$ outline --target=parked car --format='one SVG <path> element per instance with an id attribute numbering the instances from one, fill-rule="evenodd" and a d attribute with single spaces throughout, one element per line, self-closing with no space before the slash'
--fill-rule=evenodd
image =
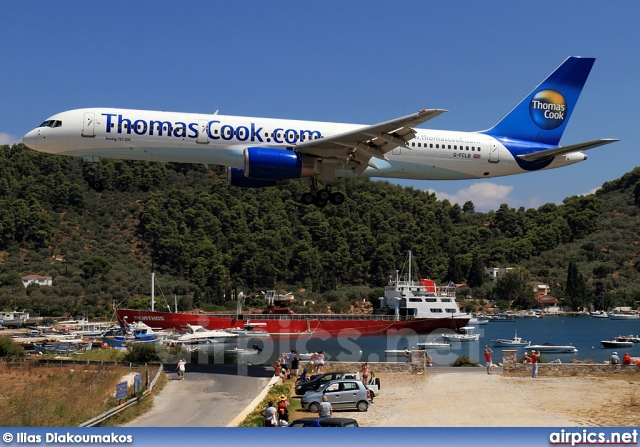
<path id="1" fill-rule="evenodd" d="M 341 379 L 355 379 L 360 380 L 361 378 L 359 372 L 327 372 L 327 373 L 315 375 L 308 381 L 298 381 L 295 387 L 295 395 L 303 395 L 307 392 L 317 390 L 320 386 L 329 381 Z M 366 384 L 367 389 L 371 392 L 371 398 L 373 399 L 380 394 L 381 383 L 379 378 L 376 377 L 372 372 Z"/>
<path id="2" fill-rule="evenodd" d="M 297 419 L 290 423 L 288 427 L 359 427 L 357 420 L 350 418 L 324 418 L 310 417 L 308 418 L 303 418 Z"/>
<path id="3" fill-rule="evenodd" d="M 333 409 L 356 409 L 362 412 L 367 411 L 371 400 L 371 393 L 359 379 L 341 379 L 328 382 L 322 385 L 315 391 L 308 392 L 302 396 L 301 401 L 302 408 L 311 412 L 317 412 L 324 396 L 326 396 Z"/>
<path id="4" fill-rule="evenodd" d="M 310 391 L 316 391 L 322 385 L 330 381 L 335 380 L 346 378 L 356 378 L 355 375 L 359 373 L 347 372 L 328 372 L 321 374 L 312 376 L 310 380 L 305 382 L 303 381 L 296 383 L 295 390 L 295 395 L 303 395 Z"/>

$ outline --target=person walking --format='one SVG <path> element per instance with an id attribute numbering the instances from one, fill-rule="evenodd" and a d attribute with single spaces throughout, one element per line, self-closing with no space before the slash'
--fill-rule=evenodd
<path id="1" fill-rule="evenodd" d="M 368 362 L 365 362 L 362 368 L 361 374 L 362 376 L 362 381 L 365 385 L 368 383 L 369 373 L 369 367 Z"/>
<path id="2" fill-rule="evenodd" d="M 293 374 L 294 378 L 294 384 L 297 380 L 299 375 L 299 362 L 300 360 L 296 350 L 291 350 L 290 356 L 291 372 Z"/>
<path id="3" fill-rule="evenodd" d="M 493 352 L 491 348 L 487 345 L 485 345 L 484 354 L 485 359 L 486 363 L 487 374 L 493 374 L 493 369 L 492 354 Z"/>
<path id="4" fill-rule="evenodd" d="M 283 374 L 283 370 L 282 366 L 279 362 L 279 360 L 276 360 L 273 364 L 274 372 L 274 376 L 276 376 L 282 379 L 282 383 L 284 384 L 285 382 L 285 380 L 282 374 Z"/>
<path id="5" fill-rule="evenodd" d="M 288 410 L 289 402 L 286 396 L 287 395 L 281 394 L 279 397 L 279 401 L 277 405 L 278 413 L 278 418 L 280 421 L 284 421 L 288 422 L 289 421 L 288 414 Z"/>
<path id="6" fill-rule="evenodd" d="M 184 380 L 184 378 L 186 367 L 186 361 L 183 357 L 178 363 L 176 367 L 176 370 L 178 374 L 179 379 L 177 380 Z"/>
<path id="7" fill-rule="evenodd" d="M 322 372 L 324 371 L 325 357 L 324 353 L 321 349 L 319 352 L 318 350 L 317 361 L 317 367 L 316 371 L 318 372 Z"/>
<path id="8" fill-rule="evenodd" d="M 332 416 L 332 406 L 330 402 L 328 402 L 328 400 L 327 396 L 323 396 L 322 401 L 319 406 L 318 412 L 318 416 L 321 418 L 327 418 Z"/>
<path id="9" fill-rule="evenodd" d="M 537 351 L 533 350 L 531 352 L 531 357 L 530 355 L 532 366 L 532 378 L 537 378 L 538 376 L 538 364 L 539 354 Z"/>
<path id="10" fill-rule="evenodd" d="M 268 401 L 268 406 L 259 412 L 264 415 L 264 427 L 278 427 L 277 408 L 273 405 L 273 401 Z"/>

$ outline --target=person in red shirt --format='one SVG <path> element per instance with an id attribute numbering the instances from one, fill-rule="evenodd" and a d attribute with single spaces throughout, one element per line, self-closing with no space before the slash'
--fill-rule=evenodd
<path id="1" fill-rule="evenodd" d="M 538 374 L 538 352 L 532 350 L 531 353 L 532 373 L 532 378 L 537 378 Z"/>
<path id="2" fill-rule="evenodd" d="M 626 352 L 623 358 L 622 363 L 626 365 L 630 365 L 632 362 L 631 363 L 631 358 L 629 354 L 627 353 Z"/>
<path id="3" fill-rule="evenodd" d="M 493 368 L 492 355 L 493 351 L 489 347 L 488 345 L 485 345 L 484 354 L 486 363 L 487 373 L 488 374 L 493 374 Z"/>

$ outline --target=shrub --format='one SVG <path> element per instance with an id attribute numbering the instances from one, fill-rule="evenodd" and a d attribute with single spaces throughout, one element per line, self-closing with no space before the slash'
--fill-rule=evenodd
<path id="1" fill-rule="evenodd" d="M 459 356 L 455 361 L 450 364 L 450 366 L 455 367 L 475 367 L 479 366 L 479 364 L 471 359 L 467 356 L 463 355 L 464 356 Z"/>
<path id="2" fill-rule="evenodd" d="M 139 343 L 137 344 L 133 344 L 131 348 L 125 358 L 125 361 L 135 363 L 156 363 L 161 362 L 159 358 L 156 351 L 156 343 Z"/>
<path id="3" fill-rule="evenodd" d="M 8 338 L 2 338 L 0 341 L 0 357 L 25 357 L 26 355 L 25 350 L 19 345 L 12 340 Z"/>

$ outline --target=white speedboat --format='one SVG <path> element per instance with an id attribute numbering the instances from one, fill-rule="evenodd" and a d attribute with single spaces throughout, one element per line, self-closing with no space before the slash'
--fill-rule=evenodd
<path id="1" fill-rule="evenodd" d="M 179 343 L 189 343 L 193 344 L 208 343 L 223 343 L 231 341 L 238 338 L 238 335 L 227 331 L 219 330 L 208 330 L 202 326 L 186 324 L 188 332 L 181 335 L 172 341 Z"/>
<path id="2" fill-rule="evenodd" d="M 266 323 L 254 323 L 248 322 L 241 328 L 237 328 L 227 329 L 226 331 L 236 334 L 240 337 L 268 338 L 270 335 L 265 329 L 267 325 Z"/>
<path id="3" fill-rule="evenodd" d="M 468 323 L 470 325 L 484 325 L 488 324 L 489 320 L 487 318 L 475 317 L 471 317 Z"/>
<path id="4" fill-rule="evenodd" d="M 464 326 L 459 329 L 459 332 L 455 333 L 447 334 L 443 334 L 442 338 L 450 342 L 471 342 L 478 341 L 480 336 L 479 334 L 474 334 L 475 327 L 470 326 Z"/>
<path id="5" fill-rule="evenodd" d="M 533 350 L 544 353 L 546 352 L 561 353 L 577 353 L 579 350 L 572 345 L 555 345 L 548 343 L 540 345 L 534 345 L 528 344 L 530 345 L 525 346 L 525 349 Z"/>
<path id="6" fill-rule="evenodd" d="M 498 347 L 518 347 L 530 345 L 530 341 L 526 341 L 522 340 L 522 338 L 517 336 L 517 331 L 512 339 L 499 339 L 491 340 L 493 346 Z"/>
<path id="7" fill-rule="evenodd" d="M 596 318 L 608 318 L 609 315 L 604 311 L 592 311 L 591 313 L 590 311 L 590 316 Z"/>
<path id="8" fill-rule="evenodd" d="M 634 312 L 621 312 L 616 311 L 609 313 L 609 314 L 608 318 L 614 320 L 631 320 L 640 319 L 640 313 Z"/>

